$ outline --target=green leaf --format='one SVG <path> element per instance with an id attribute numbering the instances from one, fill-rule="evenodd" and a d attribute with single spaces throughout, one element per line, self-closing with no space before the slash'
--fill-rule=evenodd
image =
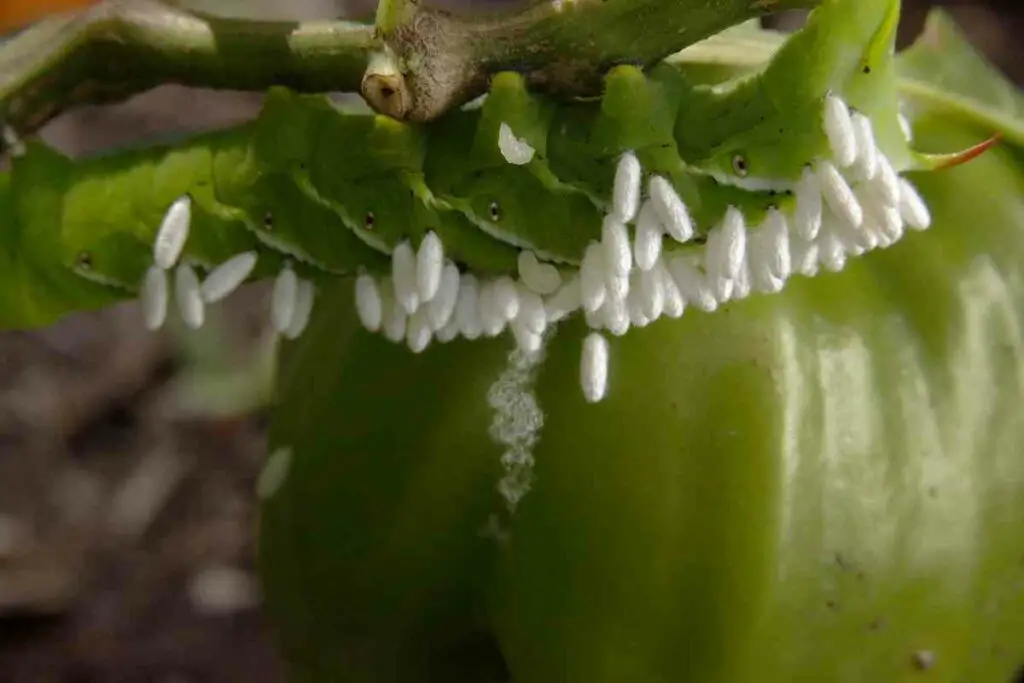
<path id="1" fill-rule="evenodd" d="M 1014 85 L 1001 76 L 969 42 L 950 16 L 944 11 L 935 8 L 928 17 L 923 32 L 913 46 L 902 53 L 898 61 L 903 93 L 907 96 L 912 110 L 937 111 L 1003 134 L 1016 145 L 1024 145 L 1024 94 Z"/>
<path id="2" fill-rule="evenodd" d="M 685 69 L 690 77 L 702 82 L 717 83 L 736 76 L 749 74 L 760 70 L 784 42 L 786 34 L 776 31 L 761 29 L 759 20 L 744 23 L 726 30 L 688 47 L 664 60 L 670 64 Z"/>
<path id="3" fill-rule="evenodd" d="M 899 55 L 897 65 L 900 87 L 909 114 L 939 110 L 945 114 L 980 126 L 992 133 L 998 131 L 1015 144 L 1024 146 L 1024 96 L 1018 87 L 1005 79 L 968 41 L 949 13 L 941 9 L 933 9 L 927 18 L 923 31 L 914 44 Z M 784 34 L 756 29 L 748 23 L 728 30 L 689 47 L 666 60 L 696 80 L 715 82 L 756 72 L 772 57 L 784 41 Z"/>

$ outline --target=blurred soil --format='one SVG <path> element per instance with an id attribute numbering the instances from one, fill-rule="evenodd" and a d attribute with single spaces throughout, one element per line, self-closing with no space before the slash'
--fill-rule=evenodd
<path id="1" fill-rule="evenodd" d="M 259 408 L 260 368 L 265 355 L 266 290 L 257 286 L 242 292 L 217 309 L 213 325 L 193 335 L 172 329 L 158 335 L 145 334 L 135 305 L 124 305 L 92 315 L 76 315 L 47 330 L 0 333 L 0 683 L 261 683 L 281 680 L 282 669 L 272 646 L 271 630 L 260 614 L 252 551 L 256 518 L 254 486 L 264 455 L 264 416 Z M 77 111 L 59 120 L 44 133 L 47 139 L 70 153 L 79 154 L 174 132 L 221 126 L 254 115 L 260 97 L 235 93 L 188 92 L 170 86 L 115 107 Z M 954 4 L 955 14 L 975 41 L 1018 80 L 1024 80 L 1024 61 L 1018 43 L 1024 33 L 1024 3 L 1016 0 Z M 907 2 L 907 39 L 919 28 L 927 3 Z"/>

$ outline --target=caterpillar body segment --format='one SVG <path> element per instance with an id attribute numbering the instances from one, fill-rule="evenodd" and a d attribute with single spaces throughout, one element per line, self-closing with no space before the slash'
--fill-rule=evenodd
<path id="1" fill-rule="evenodd" d="M 496 75 L 490 83 L 490 88 L 483 105 L 480 109 L 474 137 L 472 152 L 474 159 L 481 166 L 501 166 L 509 162 L 494 144 L 503 126 L 507 126 L 511 134 L 534 150 L 534 155 L 528 163 L 536 161 L 530 168 L 543 176 L 544 160 L 547 156 L 547 139 L 555 109 L 550 104 L 527 89 L 524 78 L 519 74 L 512 72 L 503 72 Z"/>
<path id="2" fill-rule="evenodd" d="M 27 327 L 47 324 L 70 310 L 90 310 L 111 304 L 124 297 L 128 292 L 89 281 L 84 281 L 62 262 L 61 224 L 63 191 L 72 175 L 72 165 L 66 158 L 36 141 L 28 141 L 25 154 L 14 157 L 10 174 L 0 174 L 0 222 L 4 229 L 0 231 L 0 307 L 11 326 Z"/>
<path id="3" fill-rule="evenodd" d="M 362 244 L 387 256 L 405 239 L 419 240 L 432 230 L 445 241 L 453 257 L 484 270 L 503 272 L 514 268 L 518 250 L 479 233 L 470 220 L 437 197 L 425 178 L 426 128 L 398 122 L 384 116 L 343 114 L 323 97 L 296 94 L 282 88 L 270 90 L 266 104 L 256 124 L 256 158 L 264 167 L 285 174 L 306 198 L 334 213 Z M 302 133 L 282 136 L 277 134 L 283 126 Z M 357 264 L 378 272 L 384 269 L 356 259 Z M 344 170 L 338 169 L 338 154 L 345 158 Z M 349 245 L 341 245 L 339 236 L 338 252 L 344 251 Z M 317 229 L 315 222 L 309 222 L 309 230 Z"/>
<path id="4" fill-rule="evenodd" d="M 153 244 L 166 211 L 183 197 L 190 197 L 190 227 L 181 257 L 206 270 L 238 253 L 257 248 L 256 238 L 247 227 L 244 214 L 218 200 L 214 160 L 221 154 L 233 155 L 234 147 L 248 145 L 245 137 L 233 131 L 198 138 L 180 147 L 163 147 L 131 151 L 71 164 L 68 160 L 69 176 L 59 202 L 60 262 L 84 278 L 130 291 L 136 288 L 153 260 Z"/>
<path id="5" fill-rule="evenodd" d="M 690 79 L 684 64 L 667 62 L 645 71 L 626 65 L 609 70 L 602 99 L 560 102 L 528 91 L 521 75 L 498 73 L 483 103 L 423 125 L 340 111 L 328 98 L 272 89 L 256 121 L 177 146 L 138 150 L 74 164 L 51 152 L 32 150 L 58 171 L 50 182 L 59 201 L 29 209 L 34 194 L 13 196 L 14 211 L 49 217 L 31 239 L 57 245 L 63 269 L 122 293 L 135 291 L 153 262 L 152 244 L 165 212 L 185 195 L 191 199 L 192 221 L 181 259 L 203 276 L 240 253 L 257 253 L 253 277 L 272 276 L 290 267 L 303 281 L 352 274 L 378 278 L 379 305 L 366 308 L 367 326 L 420 352 L 437 338 L 493 336 L 510 327 L 527 352 L 539 349 L 541 330 L 583 307 L 590 328 L 620 335 L 653 322 L 668 309 L 676 318 L 689 304 L 707 312 L 752 293 L 781 291 L 790 275 L 840 270 L 849 257 L 894 244 L 909 226 L 927 228 L 928 209 L 899 174 L 913 163 L 901 126 L 893 65 L 893 41 L 900 3 L 889 0 L 826 0 L 762 68 L 713 86 Z M 440 258 L 430 260 L 431 273 L 420 272 L 415 256 L 428 234 L 438 241 Z M 440 272 L 459 274 L 444 290 L 448 300 L 431 305 Z M 545 269 L 545 282 L 518 276 L 522 262 Z M 553 311 L 542 327 L 535 318 L 540 309 Z M 278 314 L 278 331 L 290 329 Z M 435 283 L 419 292 L 416 282 Z"/>

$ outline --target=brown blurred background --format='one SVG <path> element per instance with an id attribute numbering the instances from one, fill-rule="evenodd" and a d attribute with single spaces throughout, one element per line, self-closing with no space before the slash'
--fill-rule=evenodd
<path id="1" fill-rule="evenodd" d="M 253 562 L 254 486 L 264 454 L 264 404 L 269 379 L 266 288 L 254 285 L 217 308 L 201 332 L 187 334 L 173 326 L 157 336 L 145 333 L 135 305 L 124 305 L 97 314 L 74 316 L 45 331 L 0 333 L 0 683 L 262 683 L 283 680 L 268 627 L 261 615 Z M 170 86 L 115 107 L 77 111 L 58 120 L 44 132 L 47 141 L 76 155 L 166 133 L 221 126 L 255 114 L 260 97 L 234 93 L 186 93 Z M 1024 2 L 1019 0 L 946 3 L 975 42 L 1020 83 L 1024 78 Z M 294 18 L 342 16 L 345 0 L 192 0 L 191 4 L 222 13 Z M 931 2 L 905 0 L 904 42 L 915 35 Z M 371 0 L 350 0 L 348 15 L 372 13 Z"/>

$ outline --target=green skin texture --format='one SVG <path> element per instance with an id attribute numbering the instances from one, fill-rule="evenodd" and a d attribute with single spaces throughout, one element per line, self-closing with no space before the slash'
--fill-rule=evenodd
<path id="1" fill-rule="evenodd" d="M 270 447 L 291 447 L 294 462 L 282 489 L 263 506 L 260 547 L 265 592 L 296 681 L 503 681 L 502 657 L 516 683 L 579 681 L 914 681 L 923 677 L 912 657 L 923 650 L 937 656 L 928 680 L 1005 683 L 1024 659 L 1024 515 L 1024 426 L 1017 410 L 1024 395 L 1024 154 L 1006 147 L 949 172 L 913 176 L 933 211 L 934 228 L 850 264 L 839 274 L 792 280 L 782 294 L 744 300 L 712 315 L 695 312 L 613 339 L 609 397 L 597 405 L 585 404 L 578 387 L 579 341 L 586 331 L 578 320 L 559 328 L 538 371 L 536 394 L 547 418 L 535 455 L 535 484 L 511 517 L 493 488 L 502 474 L 484 395 L 504 366 L 507 341 L 455 342 L 414 355 L 361 330 L 351 306 L 351 286 L 341 282 L 323 295 L 308 333 L 284 355 Z M 941 117 L 921 117 L 915 134 L 923 149 L 965 148 L 990 132 Z M 481 533 L 495 514 L 509 537 L 503 544 Z"/>
<path id="2" fill-rule="evenodd" d="M 734 156 L 744 155 L 753 176 L 792 180 L 825 146 L 819 122 L 821 97 L 832 89 L 872 117 L 886 152 L 902 169 L 914 160 L 897 130 L 891 41 L 898 2 L 834 0 L 762 71 L 721 91 L 689 83 L 684 68 L 616 68 L 601 102 L 558 104 L 528 94 L 515 74 L 500 75 L 484 108 L 418 127 L 369 116 L 339 115 L 322 100 L 274 90 L 258 122 L 177 145 L 122 153 L 75 164 L 36 144 L 0 181 L 0 322 L 7 326 L 39 325 L 71 309 L 101 306 L 130 293 L 151 261 L 150 246 L 164 208 L 186 190 L 195 198 L 195 222 L 187 256 L 206 267 L 245 249 L 261 250 L 259 277 L 275 272 L 289 257 L 324 286 L 309 331 L 283 355 L 271 442 L 296 454 L 284 486 L 262 509 L 260 552 L 266 598 L 297 681 L 504 681 L 503 658 L 517 683 L 581 681 L 917 680 L 913 652 L 936 652 L 933 680 L 1003 683 L 1024 658 L 1023 428 L 1017 407 L 1023 398 L 1024 156 L 1008 148 L 947 173 L 915 177 L 934 211 L 935 228 L 847 266 L 841 274 L 792 280 L 781 295 L 751 298 L 708 316 L 694 311 L 613 340 L 610 396 L 598 405 L 584 404 L 577 379 L 582 322 L 570 320 L 552 339 L 535 388 L 547 420 L 537 449 L 536 484 L 512 517 L 493 488 L 502 474 L 484 395 L 504 365 L 508 340 L 457 342 L 414 355 L 360 329 L 352 308 L 351 281 L 332 276 L 362 269 L 387 272 L 386 246 L 439 229 L 448 249 L 476 270 L 510 272 L 516 250 L 482 233 L 494 201 L 501 209 L 497 226 L 571 262 L 597 232 L 618 154 L 634 148 L 648 171 L 669 175 L 706 232 L 730 203 L 750 214 L 787 199 L 716 185 L 706 174 L 731 171 Z M 918 119 L 918 140 L 928 149 L 964 148 L 989 132 L 927 117 Z M 493 142 L 502 120 L 539 151 L 524 169 L 505 164 Z M 494 514 L 509 535 L 505 544 L 480 533 Z"/>
<path id="3" fill-rule="evenodd" d="M 691 313 L 612 340 L 610 394 L 600 405 L 585 404 L 577 380 L 582 324 L 572 323 L 552 338 L 535 387 L 547 419 L 536 451 L 536 484 L 510 519 L 496 493 L 501 449 L 487 435 L 490 414 L 483 397 L 503 366 L 506 341 L 457 342 L 414 355 L 360 329 L 351 308 L 351 288 L 341 283 L 323 296 L 309 330 L 284 358 L 271 444 L 293 448 L 293 466 L 281 490 L 264 505 L 260 545 L 266 596 L 298 681 L 498 681 L 495 649 L 501 649 L 516 682 L 573 681 L 918 680 L 912 654 L 927 649 L 938 656 L 929 680 L 1004 683 L 1024 657 L 1024 573 L 1020 501 L 1024 495 L 1024 427 L 1017 408 L 1024 397 L 1024 289 L 1024 158 L 1009 149 L 948 172 L 917 178 L 935 213 L 933 230 L 850 265 L 841 274 L 794 280 L 781 295 L 748 299 L 716 314 Z M 962 144 L 978 138 L 976 131 L 924 120 L 917 131 L 927 145 Z M 493 513 L 502 518 L 511 539 L 504 545 L 479 534 Z M 977 205 L 960 197 L 993 192 L 1005 200 Z"/>
<path id="4" fill-rule="evenodd" d="M 496 75 L 487 100 L 479 110 L 455 112 L 431 124 L 404 124 L 385 117 L 341 112 L 325 98 L 272 90 L 257 121 L 173 145 L 126 151 L 75 163 L 34 142 L 0 186 L 0 215 L 11 215 L 2 234 L 12 261 L 24 259 L 31 265 L 5 270 L 2 283 L 9 291 L 41 290 L 30 297 L 12 297 L 0 320 L 7 327 L 42 325 L 70 310 L 98 307 L 133 294 L 151 262 L 151 245 L 164 210 L 182 193 L 194 197 L 194 222 L 184 256 L 203 271 L 246 249 L 262 253 L 254 278 L 265 277 L 292 260 L 305 276 L 321 281 L 362 270 L 388 273 L 390 252 L 402 239 L 417 242 L 431 229 L 439 234 L 451 259 L 479 273 L 514 273 L 518 247 L 533 248 L 550 260 L 577 265 L 588 242 L 599 237 L 618 157 L 634 149 L 648 174 L 666 175 L 689 205 L 701 236 L 718 222 L 729 205 L 738 205 L 754 225 L 770 207 L 791 203 L 791 196 L 721 185 L 707 173 L 731 173 L 736 154 L 748 160 L 752 175 L 791 183 L 809 162 L 829 149 L 819 121 L 822 100 L 828 91 L 840 92 L 874 120 L 883 150 L 903 169 L 911 154 L 898 130 L 892 47 L 899 6 L 894 0 L 828 0 L 764 70 L 717 89 L 690 82 L 681 69 L 662 64 L 646 74 L 631 66 L 616 67 L 607 75 L 605 97 L 595 101 L 560 103 L 527 91 L 522 77 L 510 72 Z M 505 162 L 496 143 L 502 122 L 537 150 L 534 160 L 522 168 Z M 77 288 L 68 270 L 91 281 Z M 803 59 L 812 50 L 822 58 Z"/>

